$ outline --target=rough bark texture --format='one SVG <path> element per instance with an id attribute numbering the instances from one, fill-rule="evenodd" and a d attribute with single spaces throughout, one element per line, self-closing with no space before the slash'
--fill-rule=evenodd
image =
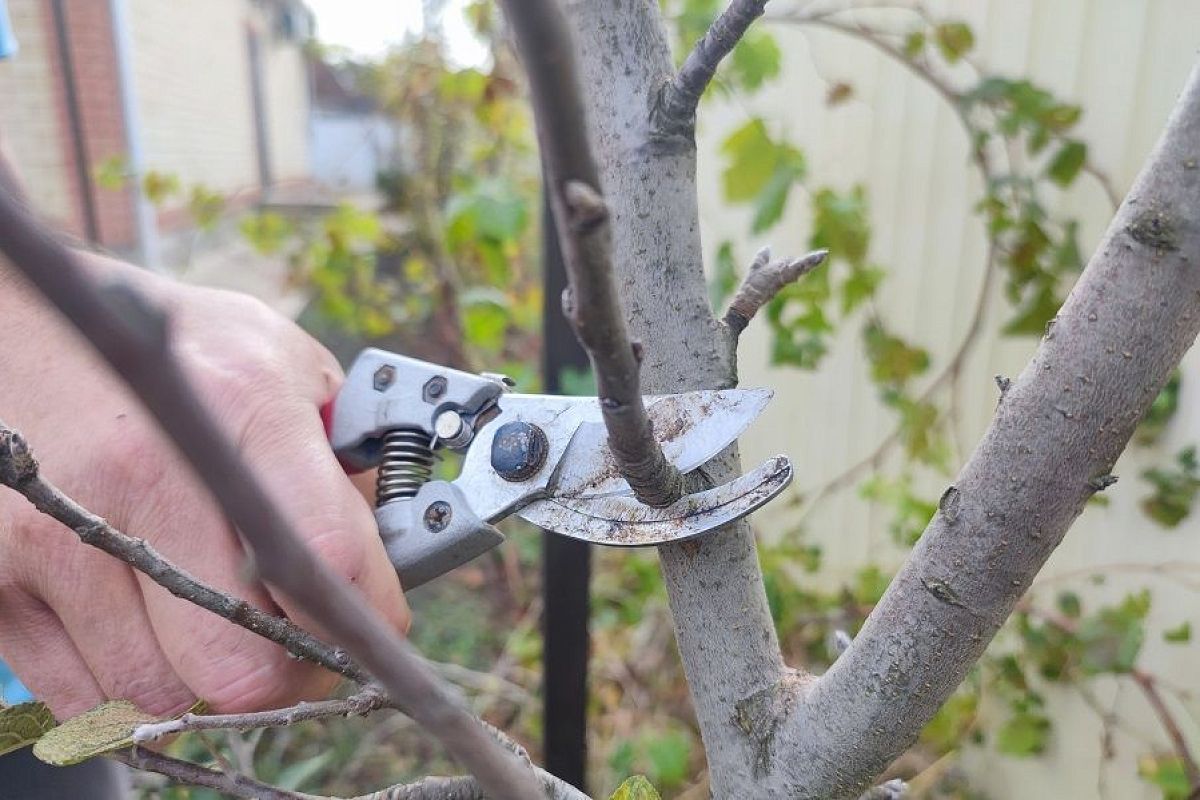
<path id="1" fill-rule="evenodd" d="M 673 76 L 668 44 L 657 4 L 652 0 L 578 0 L 567 5 L 576 33 L 591 134 L 612 219 L 614 266 L 632 336 L 643 341 L 642 390 L 651 393 L 732 386 L 736 383 L 730 334 L 714 318 L 705 292 L 695 184 L 695 147 L 690 132 L 655 130 L 650 120 L 658 92 Z M 710 764 L 714 797 L 753 797 L 756 764 L 770 741 L 769 723 L 748 733 L 739 724 L 738 702 L 780 685 L 787 677 L 769 612 L 752 534 L 745 522 L 712 533 L 697 543 L 659 548 L 675 621 L 676 635 Z M 735 449 L 705 467 L 712 482 L 725 482 L 741 472 Z"/>
<path id="2" fill-rule="evenodd" d="M 1102 488 L 1135 427 L 1200 330 L 1200 69 L 1194 69 L 1165 133 L 1032 360 L 1003 395 L 991 427 L 958 477 L 941 498 L 940 510 L 850 648 L 817 683 L 780 730 L 788 756 L 779 766 L 788 772 L 788 797 L 850 797 L 908 746 L 977 659 L 1093 493 Z"/>
<path id="3" fill-rule="evenodd" d="M 707 752 L 714 798 L 810 798 L 855 797 L 909 744 L 974 663 L 1093 492 L 1101 488 L 1136 424 L 1200 328 L 1200 90 L 1194 76 L 1167 134 L 1034 359 L 1005 395 L 989 433 L 941 503 L 941 510 L 854 644 L 819 681 L 784 667 L 767 607 L 752 536 L 744 523 L 690 544 L 660 548 L 680 649 Z M 656 102 L 673 75 L 658 6 L 653 0 L 574 0 L 567 5 L 577 32 L 592 135 L 612 216 L 616 273 L 630 328 L 646 344 L 642 376 L 646 391 L 663 392 L 729 386 L 736 382 L 733 336 L 714 319 L 705 298 L 695 192 L 695 147 L 690 128 L 656 123 Z M 728 481 L 739 465 L 730 452 L 706 468 L 712 481 Z"/>

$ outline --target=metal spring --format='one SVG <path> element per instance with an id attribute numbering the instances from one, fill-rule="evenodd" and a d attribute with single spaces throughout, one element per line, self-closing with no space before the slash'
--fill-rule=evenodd
<path id="1" fill-rule="evenodd" d="M 420 430 L 402 428 L 390 431 L 383 437 L 381 461 L 378 469 L 376 507 L 396 500 L 414 497 L 420 488 L 432 478 L 433 454 L 429 437 Z"/>

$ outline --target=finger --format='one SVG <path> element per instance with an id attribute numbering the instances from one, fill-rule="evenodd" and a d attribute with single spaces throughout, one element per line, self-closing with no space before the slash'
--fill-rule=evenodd
<path id="1" fill-rule="evenodd" d="M 410 616 L 396 575 L 384 548 L 370 507 L 342 469 L 330 449 L 318 411 L 324 398 L 284 398 L 258 415 L 243 437 L 243 455 L 261 477 L 303 541 L 341 577 L 351 582 L 397 631 L 407 632 Z M 305 627 L 316 627 L 313 621 L 292 599 L 277 591 L 271 594 L 288 615 Z"/>
<path id="2" fill-rule="evenodd" d="M 195 696 L 175 671 L 159 644 L 144 604 L 143 597 L 133 572 L 129 567 L 105 554 L 80 548 L 82 563 L 71 571 L 72 580 L 52 579 L 38 589 L 38 594 L 54 611 L 107 698 L 128 700 L 151 714 L 170 715 L 184 711 L 194 703 Z"/>
<path id="3" fill-rule="evenodd" d="M 161 648 L 174 670 L 195 696 L 204 699 L 216 713 L 232 713 L 290 705 L 300 700 L 326 696 L 336 684 L 337 677 L 311 664 L 295 660 L 280 646 L 179 597 L 173 595 L 144 575 L 137 575 L 148 616 Z M 130 512 L 127 533 L 152 537 L 159 552 L 206 584 L 271 613 L 280 613 L 263 586 L 244 582 L 246 556 L 238 539 L 208 495 L 189 478 L 182 466 L 169 469 L 152 494 Z"/>
<path id="4" fill-rule="evenodd" d="M 60 620 L 43 602 L 20 590 L 10 589 L 0 593 L 0 655 L 34 696 L 46 702 L 58 721 L 70 718 L 97 705 L 105 699 L 105 693 L 71 640 Z"/>

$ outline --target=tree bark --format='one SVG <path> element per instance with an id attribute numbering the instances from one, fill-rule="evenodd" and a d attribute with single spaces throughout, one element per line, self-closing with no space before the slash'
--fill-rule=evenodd
<path id="1" fill-rule="evenodd" d="M 783 664 L 767 605 L 752 535 L 744 522 L 692 543 L 659 548 L 678 642 L 708 757 L 713 797 L 856 797 L 891 760 L 905 750 L 975 662 L 1092 494 L 1107 485 L 1108 474 L 1142 416 L 1200 329 L 1200 77 L 1194 73 L 1166 134 L 1033 360 L 1005 394 L 987 436 L 941 501 L 939 512 L 853 645 L 820 680 L 790 670 Z M 567 5 L 577 35 L 591 134 L 611 212 L 615 269 L 630 330 L 645 343 L 642 377 L 647 392 L 668 392 L 735 385 L 735 338 L 713 316 L 706 300 L 696 202 L 694 137 L 691 128 L 658 124 L 661 93 L 674 77 L 666 37 L 655 0 L 571 0 Z M 733 448 L 703 470 L 711 481 L 726 481 L 739 470 Z"/>
<path id="2" fill-rule="evenodd" d="M 690 130 L 674 125 L 668 130 L 656 129 L 651 119 L 660 93 L 674 76 L 666 34 L 655 0 L 578 0 L 567 5 L 575 29 L 590 130 L 611 215 L 614 269 L 631 335 L 643 342 L 642 390 L 652 393 L 735 386 L 736 382 L 732 337 L 714 318 L 705 290 L 695 182 L 695 144 Z M 760 784 L 754 773 L 770 733 L 755 725 L 749 734 L 739 724 L 738 703 L 745 698 L 769 695 L 792 676 L 785 668 L 767 604 L 753 536 L 747 523 L 740 522 L 693 542 L 659 548 L 675 624 L 676 636 L 709 761 L 714 797 L 752 797 Z M 741 473 L 735 447 L 703 469 L 713 483 L 722 483 Z"/>

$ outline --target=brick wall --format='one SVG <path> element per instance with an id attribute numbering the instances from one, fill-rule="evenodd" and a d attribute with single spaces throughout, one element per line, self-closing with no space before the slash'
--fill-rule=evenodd
<path id="1" fill-rule="evenodd" d="M 134 244 L 132 197 L 127 189 L 113 189 L 99 186 L 94 177 L 95 169 L 107 159 L 123 157 L 126 151 L 126 139 L 122 117 L 112 25 L 108 3 L 97 0 L 65 0 L 64 5 L 72 63 L 84 136 L 86 159 L 90 175 L 87 187 L 74 180 L 74 190 L 82 208 L 82 191 L 89 191 L 95 204 L 98 227 L 98 242 L 106 247 L 120 250 Z M 65 94 L 59 91 L 59 109 L 61 129 L 69 131 Z M 48 25 L 53 23 L 48 10 L 46 14 Z M 53 58 L 55 65 L 62 65 L 61 59 Z"/>
<path id="2" fill-rule="evenodd" d="M 80 220 L 70 178 L 71 162 L 63 145 L 59 114 L 58 77 L 54 67 L 52 29 L 47 23 L 45 0 L 9 0 L 10 17 L 21 48 L 17 58 L 0 62 L 0 135 L 3 139 L 7 156 L 16 167 L 32 204 L 57 224 L 78 231 Z"/>

